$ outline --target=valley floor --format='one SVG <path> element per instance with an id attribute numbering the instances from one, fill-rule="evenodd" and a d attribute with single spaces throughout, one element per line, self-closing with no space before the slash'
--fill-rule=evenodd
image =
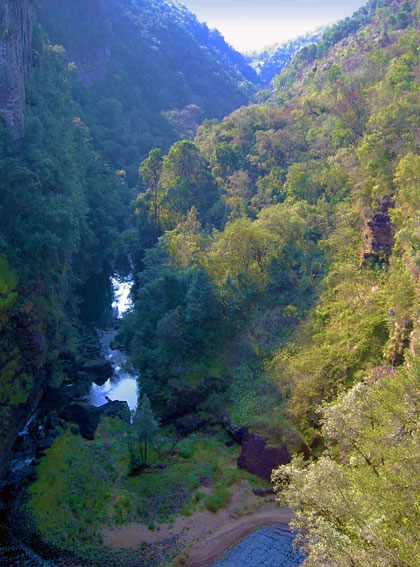
<path id="1" fill-rule="evenodd" d="M 115 528 L 104 528 L 103 533 L 103 540 L 106 545 L 116 549 L 138 548 L 143 544 L 153 545 L 175 537 L 184 551 L 174 562 L 174 565 L 183 565 L 187 567 L 204 567 L 217 560 L 229 549 L 250 533 L 262 527 L 277 524 L 288 524 L 294 515 L 289 509 L 280 507 L 275 503 L 274 496 L 262 498 L 250 494 L 250 487 L 248 481 L 241 481 L 232 489 L 232 501 L 228 508 L 213 513 L 206 510 L 196 512 L 190 516 L 178 516 L 172 525 L 167 524 L 157 525 L 151 530 L 143 524 L 135 523 Z M 243 512 L 244 504 L 247 511 Z"/>

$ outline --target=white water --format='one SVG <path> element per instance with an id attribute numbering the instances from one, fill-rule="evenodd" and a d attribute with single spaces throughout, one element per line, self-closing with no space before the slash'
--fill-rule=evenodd
<path id="1" fill-rule="evenodd" d="M 100 331 L 100 341 L 102 348 L 102 355 L 111 362 L 114 369 L 114 375 L 102 386 L 92 383 L 89 395 L 89 403 L 97 407 L 106 403 L 108 399 L 115 401 L 126 401 L 131 411 L 135 411 L 137 407 L 138 397 L 138 385 L 137 376 L 127 368 L 127 363 L 125 355 L 119 350 L 111 348 L 111 344 L 115 338 L 116 334 L 115 330 Z M 131 281 L 121 282 L 114 278 L 111 279 L 114 291 L 114 302 L 111 304 L 119 319 L 132 305 L 129 295 L 132 285 Z"/>
<path id="2" fill-rule="evenodd" d="M 120 281 L 112 276 L 111 281 L 114 292 L 114 300 L 112 304 L 112 308 L 116 311 L 117 318 L 121 318 L 124 313 L 130 308 L 132 307 L 132 302 L 129 296 L 133 283 L 132 281 Z"/>

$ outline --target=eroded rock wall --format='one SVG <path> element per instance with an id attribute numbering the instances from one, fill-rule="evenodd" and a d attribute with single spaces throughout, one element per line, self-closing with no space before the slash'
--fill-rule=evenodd
<path id="1" fill-rule="evenodd" d="M 13 138 L 18 138 L 22 132 L 24 119 L 25 97 L 25 78 L 30 67 L 31 59 L 31 41 L 33 18 L 33 0 L 1 0 L 0 5 L 0 115 L 4 118 Z"/>
<path id="2" fill-rule="evenodd" d="M 366 263 L 371 259 L 384 259 L 388 257 L 394 243 L 394 229 L 391 222 L 389 214 L 390 202 L 386 198 L 374 211 L 370 210 L 362 210 L 361 216 L 363 224 L 362 231 L 364 242 L 361 250 L 363 262 Z"/>

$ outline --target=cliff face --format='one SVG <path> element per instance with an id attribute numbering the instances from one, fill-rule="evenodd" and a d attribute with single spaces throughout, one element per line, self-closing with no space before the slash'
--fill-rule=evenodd
<path id="1" fill-rule="evenodd" d="M 32 0 L 3 0 L 0 5 L 0 114 L 5 120 L 10 129 L 12 137 L 16 138 L 20 136 L 23 126 L 25 98 L 25 77 L 29 68 L 31 57 L 32 5 Z"/>
<path id="2" fill-rule="evenodd" d="M 362 248 L 362 256 L 364 263 L 368 262 L 370 258 L 385 258 L 389 256 L 394 242 L 394 230 L 388 213 L 390 205 L 389 201 L 385 199 L 375 211 L 362 211 L 361 215 L 363 223 L 362 233 L 364 238 L 364 242 Z"/>

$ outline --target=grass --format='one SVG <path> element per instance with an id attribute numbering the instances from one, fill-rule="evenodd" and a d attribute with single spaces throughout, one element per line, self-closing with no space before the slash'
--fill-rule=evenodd
<path id="1" fill-rule="evenodd" d="M 101 527 L 141 521 L 152 529 L 158 523 L 170 523 L 176 515 L 183 513 L 191 516 L 198 507 L 204 507 L 213 512 L 228 505 L 231 499 L 230 486 L 241 479 L 248 479 L 256 486 L 260 486 L 260 481 L 245 471 L 237 469 L 236 462 L 239 452 L 239 447 L 226 447 L 227 436 L 222 430 L 211 438 L 195 434 L 181 441 L 177 447 L 178 451 L 163 468 L 150 469 L 138 476 L 128 477 L 129 460 L 124 423 L 112 418 L 104 418 L 100 423 L 94 441 L 87 441 L 66 431 L 54 443 L 40 463 L 37 469 L 37 480 L 28 488 L 26 509 L 44 540 L 60 549 L 71 550 L 95 549 L 101 547 Z M 158 464 L 158 456 L 152 451 L 149 458 L 152 464 Z M 208 487 L 203 493 L 199 490 L 204 486 Z"/>
<path id="2" fill-rule="evenodd" d="M 204 500 L 204 504 L 207 509 L 211 512 L 215 513 L 221 509 L 226 507 L 230 504 L 232 497 L 231 493 L 228 487 L 222 485 L 216 487 L 211 495 L 207 496 Z"/>

